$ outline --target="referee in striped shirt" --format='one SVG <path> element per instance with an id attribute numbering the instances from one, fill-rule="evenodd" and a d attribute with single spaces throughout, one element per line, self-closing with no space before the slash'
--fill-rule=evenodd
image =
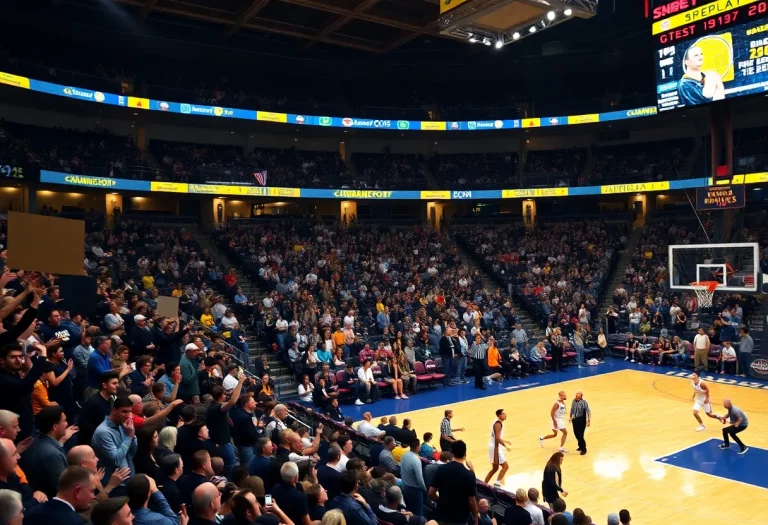
<path id="1" fill-rule="evenodd" d="M 441 423 L 440 430 L 440 441 L 441 451 L 452 451 L 452 445 L 456 440 L 453 435 L 454 430 L 457 432 L 465 430 L 462 428 L 452 429 L 451 424 L 451 420 L 453 417 L 453 411 L 449 409 L 444 411 L 444 418 Z"/>
<path id="2" fill-rule="evenodd" d="M 583 397 L 583 393 L 579 391 L 575 393 L 575 398 L 571 405 L 570 420 L 573 425 L 574 434 L 578 442 L 578 450 L 582 456 L 587 453 L 587 447 L 584 438 L 585 429 L 590 426 L 591 418 L 591 413 L 588 402 Z"/>
<path id="3" fill-rule="evenodd" d="M 474 387 L 482 390 L 486 389 L 483 382 L 484 378 L 487 374 L 487 356 L 489 345 L 483 342 L 482 335 L 478 332 L 475 336 L 475 342 L 471 346 L 469 350 L 469 354 L 472 359 L 474 374 Z"/>

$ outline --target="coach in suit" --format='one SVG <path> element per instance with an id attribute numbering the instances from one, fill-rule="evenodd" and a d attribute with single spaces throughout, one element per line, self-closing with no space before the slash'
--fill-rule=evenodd
<path id="1" fill-rule="evenodd" d="M 84 467 L 73 466 L 68 468 L 60 475 L 56 496 L 42 505 L 38 505 L 26 511 L 23 523 L 25 525 L 49 525 L 53 523 L 60 525 L 84 525 L 84 521 L 78 513 L 87 511 L 95 497 L 96 486 L 93 474 Z"/>

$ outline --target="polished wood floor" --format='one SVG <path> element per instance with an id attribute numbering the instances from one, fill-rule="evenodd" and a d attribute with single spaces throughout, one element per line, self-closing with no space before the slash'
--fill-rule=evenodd
<path id="1" fill-rule="evenodd" d="M 490 467 L 486 452 L 495 409 L 504 408 L 508 415 L 504 438 L 513 442 L 513 448 L 506 454 L 510 469 L 504 481 L 504 488 L 513 492 L 518 488 L 541 487 L 543 466 L 559 444 L 559 440 L 547 440 L 542 450 L 537 437 L 550 431 L 549 411 L 560 390 L 566 390 L 568 410 L 575 391 L 582 390 L 591 407 L 594 419 L 586 435 L 589 453 L 584 456 L 578 455 L 570 424 L 563 471 L 563 486 L 569 493 L 566 502 L 570 511 L 579 506 L 599 525 L 606 523 L 606 515 L 624 508 L 629 509 L 635 524 L 674 524 L 719 525 L 726 523 L 768 524 L 768 490 L 762 488 L 661 463 L 654 460 L 713 438 L 721 438 L 721 425 L 715 420 L 704 417 L 707 430 L 695 433 L 696 422 L 691 413 L 692 391 L 689 379 L 625 370 L 587 378 L 511 392 L 501 395 L 398 414 L 398 421 L 410 417 L 419 436 L 428 431 L 436 435 L 433 444 L 438 448 L 439 425 L 446 407 L 454 410 L 453 428 L 466 427 L 458 436 L 467 442 L 469 457 L 479 478 L 484 478 Z M 722 399 L 728 397 L 747 414 L 751 426 L 740 435 L 748 446 L 768 449 L 768 391 L 709 383 L 716 413 L 723 413 Z M 373 410 L 374 419 L 388 414 L 378 414 Z"/>

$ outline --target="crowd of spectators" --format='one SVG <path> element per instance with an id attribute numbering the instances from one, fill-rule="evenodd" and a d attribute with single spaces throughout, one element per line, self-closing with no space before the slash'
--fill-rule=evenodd
<path id="1" fill-rule="evenodd" d="M 428 165 L 441 186 L 460 189 L 497 189 L 501 187 L 519 187 L 518 166 L 518 158 L 516 153 L 505 153 L 449 154 L 437 154 L 428 158 Z"/>
<path id="2" fill-rule="evenodd" d="M 376 154 L 370 153 L 353 153 L 352 160 L 357 170 L 359 178 L 358 184 L 362 187 L 371 188 L 388 188 L 423 189 L 429 187 L 419 164 L 420 160 L 416 155 L 402 155 L 387 153 Z"/>
<path id="3" fill-rule="evenodd" d="M 621 226 L 612 226 L 600 221 L 586 221 L 545 224 L 537 223 L 535 228 L 527 228 L 521 223 L 496 224 L 492 230 L 483 225 L 458 226 L 456 233 L 466 247 L 474 252 L 481 264 L 492 274 L 507 283 L 511 292 L 541 326 L 561 327 L 567 335 L 574 325 L 585 324 L 594 326 L 597 316 L 597 306 L 606 286 L 609 274 L 616 261 L 619 247 L 627 241 Z"/>
<path id="4" fill-rule="evenodd" d="M 250 167 L 243 154 L 242 147 L 231 145 L 197 144 L 156 140 L 150 140 L 149 148 L 165 170 L 174 180 L 188 182 L 230 182 L 239 183 L 244 182 L 256 184 L 253 175 L 254 169 Z"/>
<path id="5" fill-rule="evenodd" d="M 525 175 L 530 179 L 523 183 L 525 187 L 546 185 L 553 186 L 569 186 L 582 185 L 579 181 L 586 157 L 586 149 L 575 149 L 563 150 L 532 150 L 527 153 L 525 165 Z"/>
<path id="6" fill-rule="evenodd" d="M 229 520 L 243 525 L 260 517 L 288 524 L 343 517 L 346 522 L 375 525 L 377 518 L 394 523 L 432 525 L 453 509 L 470 515 L 478 510 L 465 498 L 466 509 L 453 507 L 455 490 L 477 491 L 470 469 L 459 487 L 451 471 L 467 454 L 460 441 L 452 445 L 452 454 L 420 459 L 422 448 L 408 422 L 397 428 L 395 420 L 360 450 L 361 437 L 343 417 L 324 361 L 314 379 L 313 405 L 330 416 L 334 426 L 312 425 L 313 438 L 303 425 L 290 425 L 303 410 L 278 402 L 266 359 L 256 368 L 263 375 L 255 379 L 233 348 L 223 342 L 240 328 L 235 313 L 265 331 L 280 353 L 291 340 L 297 349 L 296 329 L 317 345 L 303 353 L 320 357 L 338 342 L 334 368 L 352 369 L 353 358 L 362 363 L 362 384 L 373 359 L 385 371 L 380 378 L 403 399 L 419 388 L 411 378 L 417 353 L 442 355 L 447 385 L 465 381 L 461 367 L 451 376 L 452 363 L 471 358 L 482 389 L 486 366 L 501 360 L 493 335 L 515 318 L 499 291 L 484 290 L 476 275 L 458 265 L 456 249 L 443 235 L 416 227 L 399 230 L 374 226 L 351 231 L 318 225 L 255 228 L 223 227 L 216 236 L 271 293 L 256 305 L 244 298 L 234 269 L 223 273 L 187 231 L 122 221 L 111 232 L 89 223 L 83 264 L 96 285 L 93 314 L 75 313 L 65 278 L 7 268 L 0 274 L 6 329 L 0 338 L 0 490 L 32 524 L 52 519 L 75 524 L 83 516 L 96 525 L 136 522 L 186 525 Z M 185 320 L 156 316 L 159 295 L 178 297 Z M 376 351 L 347 333 L 350 328 L 381 340 Z M 396 432 L 400 446 L 387 431 Z"/>
<path id="7" fill-rule="evenodd" d="M 591 185 L 625 182 L 648 182 L 677 179 L 682 176 L 681 171 L 689 157 L 693 147 L 693 139 L 674 139 L 662 141 L 626 144 L 614 146 L 603 146 L 596 152 L 597 160 L 587 182 Z"/>
<path id="8" fill-rule="evenodd" d="M 106 131 L 100 132 L 85 132 L 69 129 L 40 127 L 3 121 L 0 124 L 0 157 L 4 162 L 12 165 L 29 166 L 75 174 L 129 178 L 155 178 L 157 171 L 146 158 L 130 137 L 118 137 Z"/>
<path id="9" fill-rule="evenodd" d="M 260 169 L 265 169 L 268 173 L 268 185 L 286 187 L 330 187 L 335 188 L 353 185 L 355 182 L 350 175 L 345 163 L 338 152 L 318 151 L 306 151 L 293 148 L 287 149 L 276 149 L 254 148 L 252 155 L 252 163 Z"/>

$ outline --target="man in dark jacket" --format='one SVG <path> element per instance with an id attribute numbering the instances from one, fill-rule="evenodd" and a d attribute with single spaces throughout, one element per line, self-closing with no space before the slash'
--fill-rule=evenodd
<path id="1" fill-rule="evenodd" d="M 231 416 L 233 428 L 233 440 L 238 449 L 241 465 L 248 466 L 255 455 L 254 448 L 259 438 L 262 437 L 264 431 L 263 424 L 259 419 L 255 417 L 256 401 L 252 395 L 247 395 L 240 397 L 237 401 L 237 407 L 231 412 Z"/>
<path id="2" fill-rule="evenodd" d="M 22 455 L 20 460 L 20 464 L 31 486 L 45 493 L 48 498 L 52 498 L 56 495 L 59 477 L 68 465 L 66 455 L 60 441 L 72 434 L 71 429 L 68 433 L 68 423 L 63 407 L 59 406 L 50 406 L 43 409 L 35 418 L 40 435 Z"/>
<path id="3" fill-rule="evenodd" d="M 95 497 L 96 487 L 93 474 L 86 468 L 78 466 L 73 466 L 66 469 L 60 477 L 56 496 L 45 503 L 34 507 L 26 512 L 24 518 L 24 525 L 49 525 L 53 523 L 60 525 L 82 525 L 83 521 L 78 512 L 87 511 Z"/>
<path id="4" fill-rule="evenodd" d="M 130 332 L 130 346 L 131 350 L 130 355 L 133 360 L 141 355 L 153 355 L 155 346 L 152 332 L 147 325 L 145 316 L 141 315 L 134 315 L 134 325 Z"/>
<path id="5" fill-rule="evenodd" d="M 444 382 L 444 386 L 448 386 L 452 385 L 451 381 L 452 377 L 452 368 L 454 363 L 454 359 L 460 355 L 460 350 L 457 343 L 454 338 L 443 334 L 439 342 L 440 354 L 442 358 L 443 373 L 445 374 Z"/>
<path id="6" fill-rule="evenodd" d="M 0 347 L 0 408 L 18 414 L 20 430 L 18 437 L 19 441 L 32 435 L 34 430 L 33 414 L 31 404 L 31 396 L 35 383 L 46 370 L 48 366 L 45 357 L 46 351 L 41 348 L 38 356 L 24 356 L 20 345 L 13 343 Z M 4 332 L 0 337 L 5 335 L 9 332 Z M 23 377 L 22 372 L 26 373 Z"/>

